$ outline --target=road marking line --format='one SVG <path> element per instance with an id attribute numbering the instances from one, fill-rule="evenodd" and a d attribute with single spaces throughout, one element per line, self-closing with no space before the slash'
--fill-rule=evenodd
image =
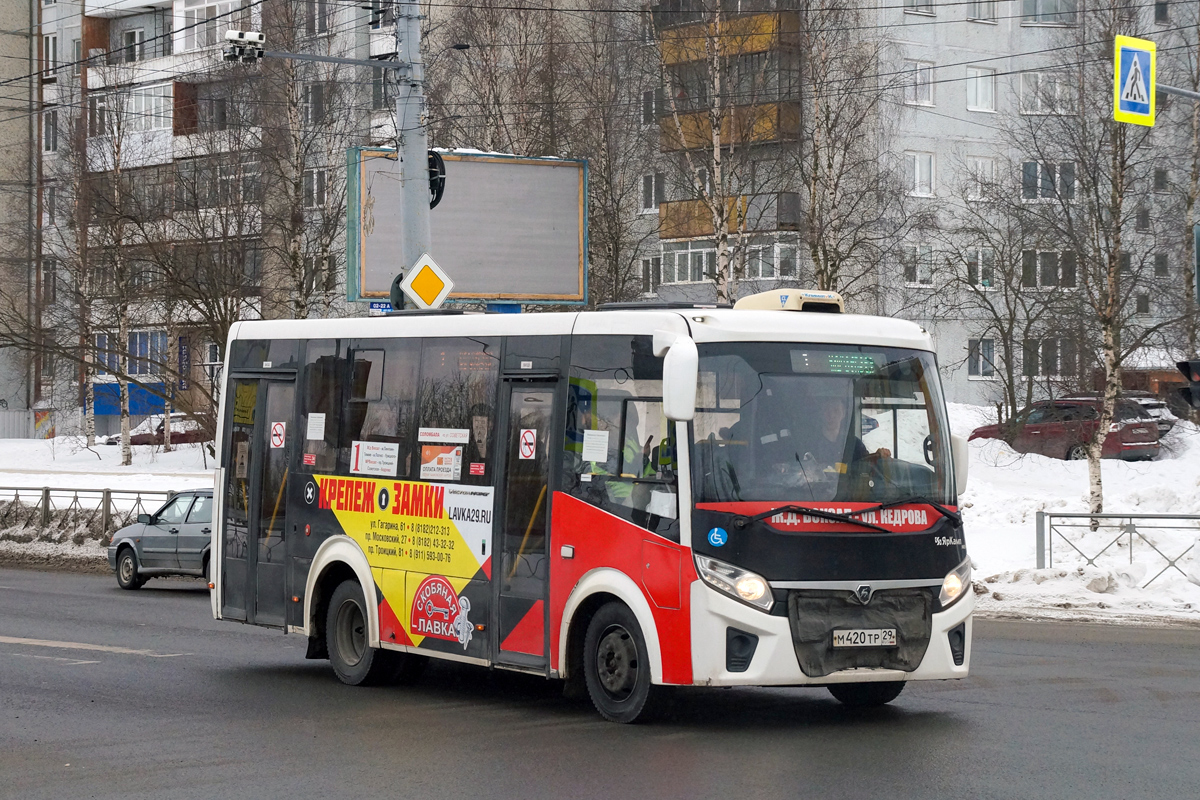
<path id="1" fill-rule="evenodd" d="M 49 660 L 65 662 L 69 665 L 78 665 L 97 664 L 102 662 L 94 660 L 81 660 L 63 657 L 43 656 L 20 653 L 9 653 L 13 656 L 31 658 L 42 660 Z"/>
<path id="2" fill-rule="evenodd" d="M 64 649 L 75 649 L 127 655 L 137 655 L 155 658 L 166 658 L 187 655 L 182 653 L 162 654 L 147 650 L 139 650 L 113 646 L 98 645 L 94 644 L 0 636 L 0 643 L 7 644 L 37 646 Z"/>

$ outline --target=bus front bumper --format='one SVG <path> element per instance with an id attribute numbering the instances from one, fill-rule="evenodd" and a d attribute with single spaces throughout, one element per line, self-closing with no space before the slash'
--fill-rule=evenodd
<path id="1" fill-rule="evenodd" d="M 786 616 L 772 616 L 727 597 L 697 580 L 691 584 L 692 654 L 694 684 L 712 686 L 790 686 L 906 680 L 938 680 L 963 678 L 968 676 L 972 646 L 972 612 L 975 606 L 975 594 L 968 589 L 966 596 L 946 610 L 933 614 L 930 643 L 918 667 L 912 672 L 893 669 L 859 668 L 842 670 L 818 677 L 809 677 L 801 670 L 794 647 L 789 621 Z M 726 648 L 730 628 L 757 636 L 758 640 L 749 664 L 744 671 L 729 671 Z M 949 634 L 961 624 L 965 625 L 964 654 L 961 665 L 955 663 Z"/>

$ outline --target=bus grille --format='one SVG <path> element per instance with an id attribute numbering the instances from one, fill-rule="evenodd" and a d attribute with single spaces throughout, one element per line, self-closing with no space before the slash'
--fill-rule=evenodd
<path id="1" fill-rule="evenodd" d="M 884 668 L 913 672 L 919 665 L 930 641 L 934 590 L 929 588 L 878 589 L 866 605 L 861 604 L 852 591 L 811 590 L 790 590 L 788 601 L 788 614 L 795 652 L 802 671 L 809 677 L 820 677 L 848 668 Z M 833 630 L 896 628 L 898 647 L 883 648 L 861 647 L 833 649 Z"/>

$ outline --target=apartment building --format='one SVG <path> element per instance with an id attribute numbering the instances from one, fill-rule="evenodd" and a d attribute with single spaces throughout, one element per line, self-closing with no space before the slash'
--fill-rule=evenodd
<path id="1" fill-rule="evenodd" d="M 890 212 L 879 213 L 872 267 L 845 284 L 854 310 L 915 318 L 934 335 L 950 401 L 984 404 L 1000 401 L 1002 344 L 986 292 L 1000 289 L 999 272 L 1006 263 L 1021 291 L 1044 298 L 1038 318 L 1006 346 L 1020 379 L 1035 383 L 1035 395 L 1089 385 L 1085 325 L 1066 324 L 1082 308 L 1071 305 L 1084 277 L 1079 255 L 1044 231 L 1009 236 L 1002 246 L 980 234 L 978 221 L 989 214 L 1014 217 L 1013 205 L 1051 202 L 1075 192 L 1077 165 L 1030 132 L 1048 114 L 1074 115 L 1080 86 L 1076 53 L 1103 33 L 1076 0 L 970 0 L 963 2 L 899 0 L 867 8 L 850 23 L 862 39 L 875 39 L 873 67 L 860 82 L 862 92 L 879 93 L 874 115 L 879 172 L 869 179 L 859 178 L 863 193 L 892 194 Z M 811 10 L 789 0 L 749 0 L 723 4 L 719 30 L 712 3 L 669 0 L 652 8 L 663 60 L 663 87 L 646 86 L 644 108 L 657 116 L 661 158 L 644 177 L 644 211 L 658 214 L 660 249 L 643 259 L 643 292 L 665 300 L 713 301 L 717 288 L 712 195 L 728 204 L 735 296 L 778 286 L 816 287 L 822 281 L 811 244 L 806 167 L 795 154 L 816 151 L 805 139 L 819 130 L 814 86 L 805 84 L 804 58 L 814 58 Z M 1162 121 L 1138 163 L 1141 192 L 1131 205 L 1120 259 L 1133 324 L 1143 331 L 1180 312 L 1166 300 L 1183 282 L 1185 256 L 1180 209 L 1184 171 L 1170 163 L 1182 131 Z M 1158 2 L 1113 3 L 1115 19 L 1170 49 L 1182 41 L 1174 4 Z M 724 191 L 705 194 L 703 164 L 712 150 L 712 52 L 719 43 L 724 61 L 721 144 L 728 148 Z"/>
<path id="2" fill-rule="evenodd" d="M 34 396 L 66 420 L 84 405 L 86 384 L 93 384 L 98 432 L 109 432 L 117 426 L 118 373 L 138 381 L 129 394 L 134 417 L 162 410 L 164 393 L 181 409 L 203 413 L 216 398 L 225 332 L 236 319 L 279 316 L 338 316 L 346 314 L 344 275 L 345 153 L 348 146 L 391 143 L 395 135 L 390 70 L 277 59 L 248 64 L 222 59 L 228 29 L 261 30 L 268 36 L 267 49 L 361 59 L 395 59 L 397 50 L 394 22 L 382 1 L 365 7 L 327 0 L 287 3 L 274 0 L 87 0 L 82 3 L 40 0 L 37 107 L 38 303 L 47 344 L 35 369 Z M 52 356 L 76 340 L 91 362 Z"/>

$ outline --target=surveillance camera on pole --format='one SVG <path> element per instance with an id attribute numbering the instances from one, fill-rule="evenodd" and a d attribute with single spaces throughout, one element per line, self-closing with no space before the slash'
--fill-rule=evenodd
<path id="1" fill-rule="evenodd" d="M 229 43 L 223 50 L 223 61 L 241 61 L 245 63 L 254 63 L 263 57 L 264 33 L 233 30 L 228 30 L 225 34 L 225 40 Z"/>

